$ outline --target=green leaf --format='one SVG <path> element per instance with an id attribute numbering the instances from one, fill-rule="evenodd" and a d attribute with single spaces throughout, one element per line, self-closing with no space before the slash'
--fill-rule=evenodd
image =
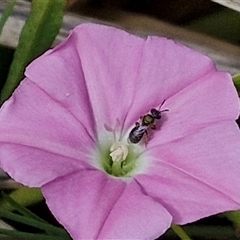
<path id="1" fill-rule="evenodd" d="M 50 47 L 59 31 L 63 20 L 64 10 L 67 0 L 32 0 L 32 8 L 29 16 L 24 26 L 20 36 L 19 43 L 15 53 L 13 61 L 10 68 L 8 77 L 6 82 L 2 90 L 0 98 L 0 104 L 10 97 L 15 88 L 16 88 L 23 77 L 24 70 L 27 65 L 34 59 L 40 55 Z"/>
<path id="2" fill-rule="evenodd" d="M 236 89 L 240 96 L 240 74 L 236 74 L 238 75 L 233 76 L 233 81 Z"/>
<path id="3" fill-rule="evenodd" d="M 9 196 L 22 206 L 29 206 L 39 202 L 43 200 L 44 199 L 41 193 L 40 189 L 36 188 L 31 188 L 23 187 L 19 189 L 12 192 Z M 15 206 L 14 208 L 6 199 L 1 199 L 0 202 L 0 208 L 1 208 L 12 211 L 15 210 Z"/>
<path id="4" fill-rule="evenodd" d="M 12 13 L 13 12 L 13 8 L 16 2 L 16 0 L 10 0 L 7 6 L 4 11 L 0 20 L 0 35 L 1 35 L 3 28 L 8 18 Z"/>
<path id="5" fill-rule="evenodd" d="M 224 213 L 224 214 L 228 220 L 229 220 L 234 223 L 235 226 L 239 228 L 240 228 L 240 211 L 232 211 L 228 212 Z"/>

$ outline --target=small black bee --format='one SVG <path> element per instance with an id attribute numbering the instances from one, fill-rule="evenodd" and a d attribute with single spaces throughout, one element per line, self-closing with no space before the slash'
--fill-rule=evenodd
<path id="1" fill-rule="evenodd" d="M 143 116 L 140 118 L 140 122 L 136 122 L 135 125 L 135 126 L 131 131 L 129 135 L 128 139 L 130 142 L 135 144 L 139 142 L 143 138 L 144 134 L 148 135 L 148 131 L 146 131 L 150 128 L 154 130 L 156 129 L 155 122 L 157 120 L 161 119 L 161 113 L 165 111 L 169 111 L 168 109 L 162 110 L 160 110 L 161 106 L 164 104 L 165 100 L 164 100 L 161 105 L 160 104 L 159 110 L 155 109 L 151 109 L 149 114 L 147 114 Z"/>

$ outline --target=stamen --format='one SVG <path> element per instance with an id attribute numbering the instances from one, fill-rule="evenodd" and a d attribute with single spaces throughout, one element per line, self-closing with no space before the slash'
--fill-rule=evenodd
<path id="1" fill-rule="evenodd" d="M 120 131 L 121 125 L 119 120 L 117 117 L 115 126 L 113 128 L 110 126 L 106 124 L 104 124 L 105 129 L 109 132 L 112 132 L 113 136 L 113 142 L 109 150 L 109 155 L 111 158 L 111 164 L 109 164 L 109 168 L 106 170 L 110 173 L 115 176 L 121 176 L 127 173 L 128 171 L 128 165 L 123 167 L 123 161 L 127 160 L 129 152 L 127 145 L 123 144 L 120 139 Z M 122 168 L 126 168 L 126 172 L 124 169 Z"/>
<path id="2" fill-rule="evenodd" d="M 116 119 L 116 123 L 113 129 L 112 127 L 111 127 L 105 123 L 104 125 L 105 129 L 109 132 L 112 132 L 114 137 L 114 141 L 117 141 L 117 138 L 116 133 L 119 132 L 120 128 L 119 130 L 120 126 L 120 121 L 117 117 Z"/>
<path id="3" fill-rule="evenodd" d="M 110 153 L 111 151 L 110 155 L 112 159 L 113 162 L 121 162 L 125 160 L 128 154 L 128 147 L 120 142 L 115 142 L 111 145 L 110 149 Z"/>

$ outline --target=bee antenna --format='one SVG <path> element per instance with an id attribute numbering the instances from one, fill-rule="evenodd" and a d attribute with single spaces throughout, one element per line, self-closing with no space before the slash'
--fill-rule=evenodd
<path id="1" fill-rule="evenodd" d="M 167 111 L 169 111 L 169 109 L 165 109 L 160 111 L 161 113 Z"/>
<path id="2" fill-rule="evenodd" d="M 166 99 L 165 98 L 159 107 L 158 110 L 160 111 L 161 108 L 164 103 L 165 103 Z M 163 111 L 165 111 L 164 109 Z"/>

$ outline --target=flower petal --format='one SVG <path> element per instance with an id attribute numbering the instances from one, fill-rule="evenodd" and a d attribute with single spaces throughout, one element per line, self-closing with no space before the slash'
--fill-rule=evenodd
<path id="1" fill-rule="evenodd" d="M 55 99 L 68 108 L 71 113 L 79 119 L 87 129 L 93 129 L 94 122 L 98 131 L 104 128 L 104 124 L 113 127 L 116 123 L 116 119 L 120 120 L 121 124 L 125 124 L 125 130 L 132 126 L 139 119 L 141 115 L 146 114 L 150 108 L 159 106 L 163 100 L 170 97 L 198 79 L 215 70 L 213 62 L 205 56 L 180 44 L 166 38 L 150 37 L 146 40 L 142 38 L 131 35 L 124 31 L 111 27 L 94 24 L 82 24 L 74 29 L 68 39 L 53 50 L 49 51 L 29 65 L 25 74 L 29 78 L 42 88 Z M 96 132 L 93 131 L 89 133 L 93 138 Z M 53 68 L 58 71 L 52 71 Z"/>
<path id="2" fill-rule="evenodd" d="M 152 166 L 147 174 L 136 176 L 136 179 L 139 183 L 149 195 L 157 198 L 174 217 L 173 222 L 177 224 L 183 224 L 194 221 L 207 216 L 225 211 L 240 209 L 240 180 L 239 176 L 240 162 L 240 136 L 236 124 L 226 121 L 200 130 L 192 135 L 164 145 L 153 148 L 149 152 L 153 158 Z"/>
<path id="3" fill-rule="evenodd" d="M 94 142 L 79 121 L 65 108 L 59 103 L 55 101 L 45 92 L 29 79 L 25 79 L 9 101 L 7 101 L 0 110 L 0 133 L 0 152 L 1 166 L 15 179 L 28 185 L 40 185 L 55 178 L 68 173 L 74 170 L 81 169 L 90 162 L 88 155 L 90 151 L 94 148 Z M 34 177 L 30 174 L 25 174 L 32 170 Z"/>
<path id="4" fill-rule="evenodd" d="M 70 233 L 74 239 L 143 239 L 156 238 L 167 230 L 171 223 L 171 215 L 157 202 L 144 194 L 138 184 L 134 182 L 130 183 L 126 183 L 118 179 L 110 178 L 104 173 L 97 171 L 87 171 L 83 170 L 71 175 L 60 178 L 44 186 L 42 190 L 49 207 L 60 223 L 62 223 Z"/>
<path id="5" fill-rule="evenodd" d="M 152 132 L 151 140 L 148 144 L 148 148 L 170 142 L 186 136 L 193 133 L 197 130 L 206 126 L 217 123 L 219 121 L 232 120 L 236 120 L 239 114 L 239 101 L 237 93 L 233 85 L 232 79 L 229 74 L 222 72 L 213 72 L 207 75 L 190 85 L 167 100 L 162 109 L 168 109 L 169 111 L 162 114 L 162 119 L 157 122 L 157 130 Z"/>
<path id="6" fill-rule="evenodd" d="M 59 101 L 71 111 L 89 130 L 91 122 L 94 120 L 98 132 L 104 128 L 104 123 L 113 128 L 118 118 L 122 124 L 132 101 L 131 97 L 135 91 L 135 81 L 141 57 L 144 40 L 120 30 L 110 27 L 93 24 L 84 24 L 75 28 L 68 39 L 58 47 L 37 59 L 27 67 L 26 76 L 33 80 L 53 97 Z M 65 94 L 70 94 L 67 99 Z"/>
<path id="7" fill-rule="evenodd" d="M 74 29 L 71 35 L 66 41 L 53 50 L 48 52 L 36 60 L 27 68 L 26 76 L 34 81 L 52 96 L 70 109 L 73 114 L 88 127 L 94 118 L 98 130 L 103 128 L 105 123 L 113 128 L 118 118 L 123 125 L 124 121 L 126 130 L 136 122 L 142 114 L 146 114 L 150 108 L 159 106 L 163 100 L 173 95 L 198 79 L 215 70 L 213 62 L 205 56 L 180 44 L 166 38 L 150 37 L 146 40 L 142 38 L 131 35 L 124 31 L 111 27 L 94 24 L 82 24 Z M 86 103 L 79 111 L 79 103 Z M 88 114 L 91 108 L 92 113 Z M 65 94 L 69 94 L 67 99 Z M 53 68 L 58 71 L 52 71 Z M 63 78 L 64 80 L 58 81 Z"/>
<path id="8" fill-rule="evenodd" d="M 91 169 L 92 167 L 81 161 L 54 153 L 47 151 L 45 151 L 35 147 L 25 146 L 20 144 L 6 143 L 1 143 L 0 151 L 1 167 L 13 178 L 18 182 L 19 182 L 30 187 L 40 187 L 44 184 L 54 179 L 65 175 L 80 169 Z"/>
<path id="9" fill-rule="evenodd" d="M 99 236 L 100 239 L 154 239 L 158 237 L 164 233 L 170 226 L 172 221 L 172 217 L 166 209 L 153 198 L 146 195 L 140 186 L 134 181 L 128 185 L 118 201 L 114 206 L 105 223 Z"/>
<path id="10" fill-rule="evenodd" d="M 159 107 L 164 100 L 169 98 L 204 76 L 216 71 L 214 64 L 211 59 L 206 56 L 181 44 L 169 39 L 149 36 L 146 41 L 143 50 L 141 63 L 139 66 L 139 72 L 136 84 L 136 90 L 133 98 L 134 98 L 126 120 L 126 126 L 128 127 L 132 125 L 143 115 L 147 113 L 150 109 Z"/>
<path id="11" fill-rule="evenodd" d="M 87 129 L 89 135 L 94 139 L 96 138 L 95 126 L 91 103 L 89 100 L 88 92 L 86 86 L 85 79 L 79 54 L 77 50 L 78 40 L 79 36 L 73 31 L 66 40 L 53 49 L 48 51 L 44 54 L 30 63 L 25 72 L 25 76 L 33 82 L 40 88 L 49 95 L 52 99 L 60 104 Z"/>

